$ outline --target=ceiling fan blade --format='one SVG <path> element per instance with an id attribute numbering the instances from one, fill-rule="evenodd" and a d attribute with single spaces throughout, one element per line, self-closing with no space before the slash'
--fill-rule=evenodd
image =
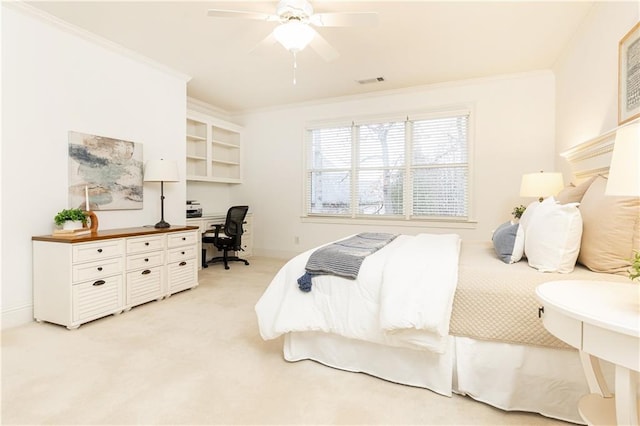
<path id="1" fill-rule="evenodd" d="M 277 43 L 277 41 L 272 31 L 270 34 L 258 43 L 252 48 L 250 49 L 248 53 L 256 53 L 265 52 L 267 47 L 269 47 L 276 43 Z"/>
<path id="2" fill-rule="evenodd" d="M 258 20 L 266 21 L 271 22 L 277 22 L 280 18 L 276 15 L 247 11 L 228 10 L 216 9 L 208 9 L 207 15 L 211 17 L 224 18 L 236 18 Z"/>
<path id="3" fill-rule="evenodd" d="M 334 48 L 318 33 L 314 30 L 315 33 L 313 38 L 309 45 L 312 49 L 322 57 L 325 61 L 330 62 L 336 60 L 339 56 L 339 52 Z"/>
<path id="4" fill-rule="evenodd" d="M 378 26 L 378 14 L 375 12 L 346 12 L 344 13 L 318 13 L 311 16 L 309 22 L 313 25 L 321 27 L 344 27 L 353 26 L 357 27 L 374 26 Z"/>

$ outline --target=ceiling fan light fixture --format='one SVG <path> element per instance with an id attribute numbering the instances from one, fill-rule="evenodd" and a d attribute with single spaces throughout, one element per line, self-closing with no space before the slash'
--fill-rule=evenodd
<path id="1" fill-rule="evenodd" d="M 314 36 L 314 31 L 307 24 L 303 23 L 296 19 L 292 19 L 274 28 L 273 35 L 278 42 L 287 50 L 295 53 L 301 51 L 310 43 Z"/>

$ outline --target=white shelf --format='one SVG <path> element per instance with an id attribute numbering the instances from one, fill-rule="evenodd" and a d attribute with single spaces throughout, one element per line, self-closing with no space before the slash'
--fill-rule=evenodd
<path id="1" fill-rule="evenodd" d="M 237 145 L 232 143 L 219 141 L 217 140 L 212 140 L 212 144 L 214 145 L 225 146 L 223 147 L 234 148 L 238 149 L 241 148 Z"/>
<path id="2" fill-rule="evenodd" d="M 241 163 L 233 161 L 219 160 L 213 159 L 212 162 L 214 163 L 230 165 L 235 165 L 237 166 Z"/>
<path id="3" fill-rule="evenodd" d="M 187 181 L 193 181 L 227 183 L 242 183 L 241 155 L 241 140 L 242 128 L 232 123 L 226 122 L 199 112 L 189 111 L 187 118 L 186 156 L 187 162 Z"/>

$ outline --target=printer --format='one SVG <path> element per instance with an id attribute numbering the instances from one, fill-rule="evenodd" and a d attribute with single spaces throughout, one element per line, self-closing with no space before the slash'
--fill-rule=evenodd
<path id="1" fill-rule="evenodd" d="M 186 203 L 186 217 L 189 218 L 195 218 L 202 217 L 202 209 L 200 205 L 200 203 L 195 200 L 187 200 Z"/>

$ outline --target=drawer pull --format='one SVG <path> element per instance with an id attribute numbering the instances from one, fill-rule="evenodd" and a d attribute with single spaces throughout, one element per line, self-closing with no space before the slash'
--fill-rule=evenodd
<path id="1" fill-rule="evenodd" d="M 185 255 L 185 252 L 183 251 L 180 253 L 183 255 Z"/>
<path id="2" fill-rule="evenodd" d="M 107 282 L 104 280 L 98 280 L 96 281 L 91 285 L 96 286 L 100 286 L 105 284 Z"/>
<path id="3" fill-rule="evenodd" d="M 142 275 L 146 275 L 151 273 L 151 271 L 147 269 L 147 270 L 142 271 L 141 273 Z"/>
<path id="4" fill-rule="evenodd" d="M 544 313 L 544 306 L 538 308 L 538 317 L 541 318 L 543 313 Z"/>
<path id="5" fill-rule="evenodd" d="M 179 263 L 179 266 L 184 266 L 188 263 L 184 261 L 183 261 Z"/>
<path id="6" fill-rule="evenodd" d="M 102 253 L 103 249 L 100 248 L 98 249 L 97 250 L 98 253 Z"/>
<path id="7" fill-rule="evenodd" d="M 103 270 L 103 266 L 102 268 L 101 266 L 97 268 L 98 271 L 102 271 Z"/>
<path id="8" fill-rule="evenodd" d="M 145 242 L 145 246 L 149 246 L 149 242 Z"/>
<path id="9" fill-rule="evenodd" d="M 149 259 L 147 258 L 144 259 L 145 262 L 149 262 Z"/>

